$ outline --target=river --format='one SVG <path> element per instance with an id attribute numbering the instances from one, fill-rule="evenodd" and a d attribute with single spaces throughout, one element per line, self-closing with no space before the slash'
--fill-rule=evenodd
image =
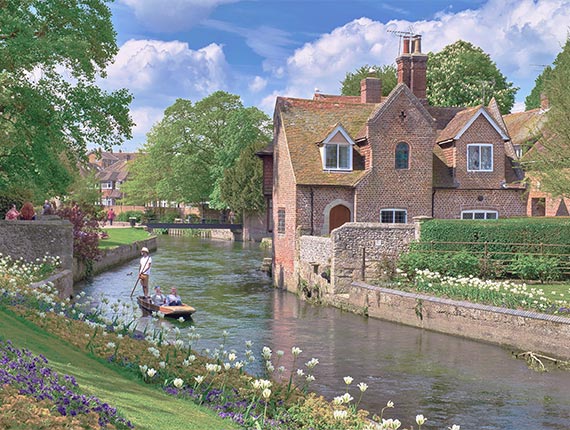
<path id="1" fill-rule="evenodd" d="M 184 332 L 192 324 L 202 336 L 197 348 L 215 348 L 221 343 L 223 330 L 229 332 L 226 349 L 234 348 L 242 358 L 246 340 L 252 341 L 257 352 L 267 345 L 274 351 L 283 350 L 288 358 L 293 345 L 303 350 L 296 368 L 314 357 L 320 360 L 313 373 L 316 378 L 311 387 L 328 398 L 343 394 L 347 388 L 342 377 L 354 377 L 350 392 L 357 401 L 359 394 L 356 384 L 363 382 L 369 386 L 362 399 L 361 406 L 376 414 L 391 399 L 396 407 L 385 411 L 384 418 L 399 418 L 405 426 L 415 425 L 415 415 L 420 413 L 429 419 L 424 429 L 446 429 L 453 424 L 459 424 L 462 430 L 507 429 L 517 430 L 570 429 L 570 372 L 557 371 L 538 373 L 529 369 L 524 362 L 513 358 L 511 351 L 497 346 L 359 316 L 331 308 L 316 307 L 299 300 L 295 295 L 274 289 L 269 278 L 258 270 L 265 253 L 255 244 L 164 236 L 160 236 L 158 252 L 152 254 L 151 286 L 160 285 L 165 292 L 175 285 L 183 299 L 197 309 L 192 322 L 172 322 Z M 75 288 L 95 297 L 102 294 L 112 302 L 127 300 L 136 280 L 138 260 L 79 284 Z M 137 309 L 135 316 L 144 320 Z"/>

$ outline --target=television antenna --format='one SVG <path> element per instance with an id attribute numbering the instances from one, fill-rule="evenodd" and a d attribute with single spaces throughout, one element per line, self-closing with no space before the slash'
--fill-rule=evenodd
<path id="1" fill-rule="evenodd" d="M 410 43 L 415 36 L 420 36 L 414 30 L 414 29 L 413 25 L 409 25 L 408 31 L 404 31 L 393 29 L 388 29 L 387 32 L 399 38 L 398 51 L 398 55 L 402 54 L 401 53 L 402 41 L 407 39 Z M 411 45 L 410 48 L 411 50 Z"/>

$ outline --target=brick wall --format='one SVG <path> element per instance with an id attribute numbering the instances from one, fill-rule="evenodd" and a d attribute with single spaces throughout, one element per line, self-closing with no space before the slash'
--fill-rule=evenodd
<path id="1" fill-rule="evenodd" d="M 526 196 L 523 190 L 496 189 L 494 190 L 451 190 L 441 189 L 435 191 L 434 198 L 434 218 L 445 219 L 460 219 L 461 215 L 461 211 L 478 209 L 483 210 L 491 210 L 498 211 L 499 217 L 503 218 L 505 217 L 524 216 L 526 213 Z"/>
<path id="2" fill-rule="evenodd" d="M 499 134 L 482 114 L 480 115 L 456 143 L 455 158 L 456 156 L 456 179 L 461 189 L 501 189 L 501 184 L 505 182 L 505 151 L 504 144 Z M 493 144 L 493 172 L 467 172 L 467 144 Z"/>
<path id="3" fill-rule="evenodd" d="M 346 187 L 316 186 L 311 187 L 307 186 L 297 186 L 296 204 L 297 210 L 297 226 L 301 228 L 303 233 L 318 235 L 329 235 L 329 217 L 331 209 L 335 206 L 341 204 L 347 207 L 351 213 L 351 220 L 354 220 L 354 189 Z M 312 218 L 312 233 L 311 230 L 311 216 Z"/>
<path id="4" fill-rule="evenodd" d="M 273 266 L 273 280 L 276 286 L 289 289 L 295 291 L 297 284 L 294 268 L 294 260 L 296 253 L 297 216 L 295 211 L 296 205 L 296 187 L 289 153 L 287 148 L 285 135 L 281 130 L 281 121 L 277 114 L 274 119 L 274 155 L 273 176 L 274 180 L 273 187 L 273 253 L 274 257 Z M 285 216 L 284 233 L 279 232 L 278 211 L 283 210 Z"/>
<path id="5" fill-rule="evenodd" d="M 431 204 L 433 152 L 433 143 L 435 139 L 435 131 L 433 123 L 424 114 L 423 107 L 406 91 L 400 91 L 398 96 L 390 100 L 390 105 L 379 111 L 378 115 L 370 120 L 368 124 L 372 167 L 370 174 L 357 185 L 355 204 L 355 221 L 364 222 L 379 222 L 380 209 L 405 209 L 409 220 L 417 216 L 431 216 Z M 396 145 L 403 141 L 409 144 L 409 169 L 395 169 L 395 153 Z"/>

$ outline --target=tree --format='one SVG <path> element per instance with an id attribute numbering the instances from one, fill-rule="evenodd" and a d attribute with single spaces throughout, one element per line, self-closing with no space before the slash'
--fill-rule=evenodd
<path id="1" fill-rule="evenodd" d="M 226 170 L 220 185 L 221 199 L 237 213 L 257 213 L 262 212 L 265 208 L 265 201 L 262 190 L 263 186 L 263 166 L 262 161 L 255 153 L 264 148 L 268 143 L 264 141 L 260 141 L 252 143 L 243 150 L 234 166 Z"/>
<path id="2" fill-rule="evenodd" d="M 491 98 L 495 97 L 502 114 L 509 113 L 514 104 L 517 88 L 513 86 L 512 82 L 507 82 L 506 78 L 499 70 L 488 54 L 481 49 L 468 42 L 460 40 L 447 46 L 441 52 L 428 54 L 427 75 L 427 98 L 430 105 L 435 106 L 475 106 L 479 104 L 487 105 Z"/>
<path id="3" fill-rule="evenodd" d="M 73 174 L 86 151 L 87 142 L 107 149 L 130 137 L 131 120 L 127 109 L 132 97 L 123 89 L 108 94 L 95 85 L 96 77 L 105 75 L 105 68 L 112 61 L 117 49 L 108 0 L 76 0 L 56 1 L 34 0 L 0 0 L 0 187 L 6 195 L 26 194 L 27 198 L 37 200 L 48 196 L 65 194 L 67 187 L 73 180 Z"/>
<path id="4" fill-rule="evenodd" d="M 540 183 L 540 190 L 550 193 L 555 196 L 570 197 L 570 90 L 567 85 L 570 80 L 570 37 L 563 48 L 554 61 L 554 66 L 547 76 L 544 82 L 544 90 L 550 104 L 550 108 L 546 115 L 546 121 L 539 139 L 523 158 L 523 166 L 530 176 Z"/>
<path id="5" fill-rule="evenodd" d="M 525 99 L 525 111 L 541 107 L 541 98 L 545 92 L 545 85 L 549 78 L 552 72 L 552 68 L 550 66 L 546 66 L 542 73 L 537 77 L 535 81 L 535 85 L 531 92 Z"/>
<path id="6" fill-rule="evenodd" d="M 222 91 L 218 91 L 194 104 L 190 100 L 179 99 L 165 111 L 164 117 L 149 133 L 143 149 L 146 155 L 138 157 L 129 168 L 130 178 L 124 187 L 127 202 L 155 201 L 164 200 L 175 202 L 196 203 L 208 201 L 211 207 L 222 209 L 228 205 L 221 196 L 220 185 L 225 171 L 234 165 L 241 151 L 251 143 L 262 140 L 267 141 L 271 131 L 269 117 L 255 107 L 244 108 L 239 97 Z"/>
<path id="7" fill-rule="evenodd" d="M 356 70 L 355 72 L 347 72 L 345 78 L 342 82 L 341 94 L 345 96 L 359 96 L 361 91 L 360 82 L 367 77 L 373 77 L 380 78 L 382 82 L 382 95 L 387 96 L 397 84 L 396 68 L 392 65 L 379 66 L 373 65 L 375 66 L 364 65 Z"/>

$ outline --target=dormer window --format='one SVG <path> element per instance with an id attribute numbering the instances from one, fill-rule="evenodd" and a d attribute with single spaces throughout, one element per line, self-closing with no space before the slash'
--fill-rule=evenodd
<path id="1" fill-rule="evenodd" d="M 325 145 L 325 170 L 352 170 L 351 155 L 352 148 L 350 145 L 330 143 Z"/>
<path id="2" fill-rule="evenodd" d="M 493 145 L 489 144 L 467 144 L 467 170 L 470 172 L 493 172 Z"/>
<path id="3" fill-rule="evenodd" d="M 341 125 L 337 125 L 322 143 L 321 150 L 321 154 L 324 170 L 339 171 L 352 171 L 353 167 L 353 158 L 352 153 L 354 143 L 348 134 Z"/>

